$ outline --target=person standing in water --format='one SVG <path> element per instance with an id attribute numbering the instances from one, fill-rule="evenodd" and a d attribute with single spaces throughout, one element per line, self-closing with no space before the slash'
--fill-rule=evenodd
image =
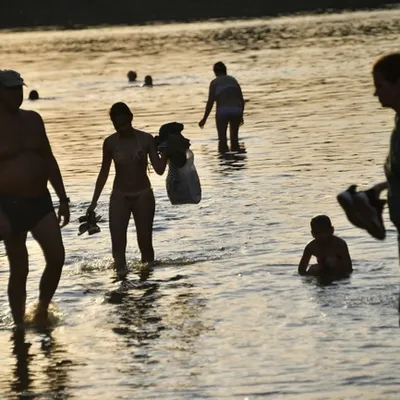
<path id="1" fill-rule="evenodd" d="M 227 129 L 229 124 L 230 132 L 231 151 L 235 151 L 239 150 L 238 134 L 240 125 L 243 124 L 244 102 L 242 91 L 240 86 L 235 78 L 227 74 L 227 69 L 224 63 L 218 61 L 213 68 L 216 78 L 211 81 L 209 88 L 209 92 L 208 99 L 203 117 L 199 123 L 200 128 L 203 128 L 212 109 L 215 101 L 216 103 L 216 124 L 218 133 L 219 149 L 222 153 L 228 151 L 227 138 Z"/>
<path id="2" fill-rule="evenodd" d="M 136 129 L 132 127 L 133 115 L 126 103 L 118 102 L 113 105 L 110 110 L 110 117 L 116 132 L 104 139 L 102 162 L 91 203 L 87 210 L 87 213 L 94 211 L 109 174 L 111 164 L 113 160 L 115 168 L 115 177 L 109 204 L 109 223 L 112 245 L 112 252 L 115 268 L 119 276 L 124 276 L 127 271 L 126 254 L 128 222 L 132 213 L 136 228 L 138 245 L 141 253 L 141 262 L 148 263 L 154 261 L 154 251 L 152 241 L 153 222 L 155 211 L 155 199 L 147 173 L 148 157 L 156 173 L 160 175 L 164 173 L 167 163 L 167 158 L 165 150 L 159 157 L 154 139 L 151 134 Z"/>
<path id="3" fill-rule="evenodd" d="M 24 81 L 18 72 L 11 70 L 0 70 L 0 234 L 4 242 L 10 268 L 8 295 L 13 319 L 16 326 L 23 326 L 26 303 L 26 285 L 29 268 L 28 253 L 26 243 L 27 233 L 30 232 L 43 251 L 46 265 L 40 281 L 38 306 L 35 318 L 37 324 L 46 324 L 49 305 L 57 288 L 63 269 L 65 254 L 60 228 L 68 224 L 70 218 L 69 203 L 58 164 L 53 154 L 41 116 L 36 112 L 21 109 Z M 50 194 L 47 187 L 49 181 L 60 200 L 58 216 L 55 214 Z"/>
<path id="4" fill-rule="evenodd" d="M 376 61 L 373 67 L 372 72 L 375 89 L 374 96 L 378 97 L 382 107 L 392 109 L 396 112 L 393 131 L 391 135 L 388 154 L 384 164 L 384 170 L 387 179 L 373 186 L 378 198 L 382 191 L 387 190 L 387 201 L 390 219 L 397 229 L 398 238 L 399 258 L 400 261 L 400 53 L 392 53 L 382 57 Z M 399 312 L 400 310 L 400 298 L 399 300 Z"/>

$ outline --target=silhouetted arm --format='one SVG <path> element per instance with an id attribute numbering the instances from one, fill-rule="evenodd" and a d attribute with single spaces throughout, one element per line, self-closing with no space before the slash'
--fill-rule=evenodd
<path id="1" fill-rule="evenodd" d="M 70 219 L 69 200 L 67 196 L 58 162 L 55 158 L 47 135 L 42 117 L 37 112 L 31 112 L 32 118 L 32 124 L 36 130 L 36 127 L 40 135 L 43 140 L 42 141 L 41 153 L 45 160 L 46 160 L 48 172 L 48 179 L 59 199 L 59 206 L 57 214 L 58 219 L 62 227 L 66 226 L 69 223 Z"/>
<path id="2" fill-rule="evenodd" d="M 245 103 L 241 87 L 239 86 L 241 85 L 238 85 L 241 99 L 242 107 L 242 112 L 244 112 L 245 107 Z"/>
<path id="3" fill-rule="evenodd" d="M 341 261 L 340 264 L 340 271 L 345 274 L 351 273 L 353 271 L 351 258 L 349 252 L 348 247 L 345 241 L 342 241 L 339 247 L 339 256 Z"/>
<path id="4" fill-rule="evenodd" d="M 109 142 L 106 138 L 103 143 L 102 156 L 102 162 L 100 170 L 96 181 L 94 193 L 92 199 L 91 205 L 89 206 L 88 211 L 92 211 L 96 208 L 98 200 L 107 181 L 109 174 L 112 158 L 111 151 L 109 147 Z"/>
<path id="5" fill-rule="evenodd" d="M 387 181 L 383 181 L 373 186 L 373 188 L 378 194 L 378 196 L 384 190 L 388 189 L 388 183 Z"/>
<path id="6" fill-rule="evenodd" d="M 303 252 L 303 254 L 298 267 L 298 271 L 299 275 L 307 275 L 307 270 L 310 260 L 312 256 L 311 247 L 311 243 L 309 243 L 305 248 Z"/>
<path id="7" fill-rule="evenodd" d="M 150 161 L 155 171 L 158 175 L 162 175 L 164 173 L 167 163 L 167 158 L 166 149 L 163 149 L 161 156 L 158 155 L 154 138 L 150 135 L 149 142 L 149 155 Z"/>
<path id="8" fill-rule="evenodd" d="M 210 83 L 209 90 L 208 99 L 207 101 L 205 110 L 204 115 L 202 119 L 199 123 L 199 126 L 202 127 L 204 126 L 211 111 L 212 111 L 213 105 L 215 101 L 215 97 L 214 93 L 215 93 L 214 87 L 215 85 L 213 81 Z"/>
<path id="9" fill-rule="evenodd" d="M 44 123 L 41 116 L 37 112 L 32 112 L 33 122 L 37 127 L 43 140 L 43 144 L 41 152 L 47 163 L 49 181 L 57 195 L 60 200 L 65 200 L 67 197 L 64 185 L 59 166 L 54 156 L 45 128 Z"/>

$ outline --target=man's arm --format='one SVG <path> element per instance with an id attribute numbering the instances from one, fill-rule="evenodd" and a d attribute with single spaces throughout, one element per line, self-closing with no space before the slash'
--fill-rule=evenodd
<path id="1" fill-rule="evenodd" d="M 67 197 L 63 181 L 59 167 L 57 162 L 52 151 L 50 143 L 47 135 L 42 117 L 36 112 L 32 115 L 34 115 L 35 121 L 43 139 L 42 153 L 47 163 L 49 180 L 60 201 L 60 202 L 65 201 Z"/>
<path id="2" fill-rule="evenodd" d="M 311 245 L 312 242 L 305 247 L 303 254 L 298 267 L 298 271 L 299 275 L 307 275 L 307 270 L 310 260 L 312 256 Z"/>
<path id="3" fill-rule="evenodd" d="M 59 199 L 58 219 L 61 223 L 61 217 L 64 217 L 61 226 L 62 227 L 68 224 L 70 219 L 69 202 L 59 167 L 52 151 L 50 143 L 47 135 L 42 117 L 37 113 L 33 111 L 34 125 L 37 128 L 40 135 L 43 140 L 41 148 L 41 152 L 47 164 L 48 174 L 48 179 Z"/>

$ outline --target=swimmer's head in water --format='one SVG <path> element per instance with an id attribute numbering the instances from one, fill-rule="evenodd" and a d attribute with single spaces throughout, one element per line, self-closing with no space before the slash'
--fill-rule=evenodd
<path id="1" fill-rule="evenodd" d="M 124 102 L 119 102 L 114 104 L 111 108 L 109 113 L 111 121 L 112 121 L 115 128 L 117 132 L 124 132 L 130 129 L 132 126 L 133 115 L 129 108 Z"/>
<path id="2" fill-rule="evenodd" d="M 152 86 L 153 84 L 152 77 L 150 75 L 146 75 L 148 76 L 145 76 L 145 83 L 144 81 L 145 86 Z"/>
<path id="3" fill-rule="evenodd" d="M 127 73 L 127 77 L 129 81 L 129 82 L 133 82 L 136 81 L 137 77 L 137 76 L 136 72 L 132 71 L 130 71 Z"/>
<path id="4" fill-rule="evenodd" d="M 37 91 L 36 90 L 32 90 L 29 94 L 29 100 L 37 100 L 39 99 L 39 95 Z"/>
<path id="5" fill-rule="evenodd" d="M 23 92 L 24 80 L 18 72 L 11 70 L 0 70 L 0 102 L 1 106 L 11 111 L 15 111 L 19 109 L 23 101 Z"/>
<path id="6" fill-rule="evenodd" d="M 378 97 L 380 102 L 383 107 L 393 108 L 397 111 L 399 111 L 400 103 L 400 53 L 392 53 L 382 57 L 376 61 L 373 67 L 373 76 L 375 88 L 374 95 Z"/>
<path id="7" fill-rule="evenodd" d="M 227 69 L 224 63 L 222 62 L 217 62 L 216 64 L 215 62 L 213 69 L 216 76 L 225 75 L 227 74 Z"/>
<path id="8" fill-rule="evenodd" d="M 310 223 L 311 227 L 311 233 L 314 238 L 319 241 L 323 241 L 330 238 L 333 234 L 334 232 L 334 228 L 332 225 L 330 218 L 326 215 L 319 215 L 313 218 L 312 218 Z"/>

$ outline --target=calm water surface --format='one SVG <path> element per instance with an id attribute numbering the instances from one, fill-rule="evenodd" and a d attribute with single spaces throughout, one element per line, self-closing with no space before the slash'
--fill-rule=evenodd
<path id="1" fill-rule="evenodd" d="M 44 99 L 23 105 L 42 114 L 72 202 L 72 223 L 62 231 L 67 252 L 66 267 L 54 302 L 59 324 L 48 334 L 28 330 L 25 335 L 13 336 L 6 293 L 8 270 L 4 252 L 1 261 L 0 399 L 308 399 L 397 399 L 400 387 L 398 352 L 400 348 L 399 319 L 396 309 L 399 279 L 396 238 L 386 212 L 387 240 L 381 244 L 349 224 L 336 201 L 336 194 L 353 182 L 365 187 L 384 178 L 382 168 L 394 115 L 390 110 L 382 110 L 374 97 L 370 71 L 373 60 L 384 53 L 399 50 L 400 10 L 321 16 L 307 16 L 262 20 L 202 23 L 57 32 L 0 33 L 2 68 L 14 68 L 22 73 L 30 89 L 37 89 Z M 106 112 L 114 102 L 123 100 L 133 108 L 135 125 L 156 135 L 161 124 L 177 120 L 185 124 L 185 133 L 191 140 L 204 195 L 200 205 L 171 206 L 165 191 L 165 178 L 150 172 L 157 203 L 154 242 L 159 265 L 147 276 L 140 272 L 134 225 L 130 225 L 128 252 L 132 267 L 127 282 L 115 282 L 111 267 L 110 242 L 107 226 L 107 207 L 113 172 L 99 202 L 99 213 L 105 217 L 100 235 L 78 237 L 78 218 L 88 206 L 101 159 L 102 140 L 113 131 Z M 204 109 L 213 63 L 222 59 L 241 83 L 247 103 L 241 138 L 247 154 L 219 158 L 213 114 L 203 131 L 197 126 Z M 309 219 L 320 212 L 330 214 L 338 235 L 347 239 L 356 270 L 350 280 L 325 287 L 297 276 L 297 263 L 309 238 Z M 28 306 L 35 304 L 43 262 L 39 247 L 29 238 L 31 259 Z M 130 85 L 125 81 L 128 69 L 137 71 L 139 83 Z M 140 87 L 145 75 L 151 74 L 156 85 L 151 89 Z"/>

